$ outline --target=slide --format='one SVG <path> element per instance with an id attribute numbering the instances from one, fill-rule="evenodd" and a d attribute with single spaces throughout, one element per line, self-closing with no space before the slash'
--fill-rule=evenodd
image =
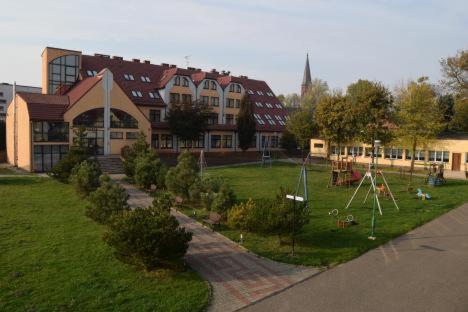
<path id="1" fill-rule="evenodd" d="M 357 170 L 353 170 L 351 173 L 351 177 L 348 179 L 340 181 L 338 181 L 336 185 L 340 186 L 344 185 L 353 184 L 354 182 L 358 182 L 362 178 L 362 174 Z"/>

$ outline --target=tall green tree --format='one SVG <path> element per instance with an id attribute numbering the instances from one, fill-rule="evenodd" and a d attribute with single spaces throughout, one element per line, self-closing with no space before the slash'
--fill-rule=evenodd
<path id="1" fill-rule="evenodd" d="M 202 104 L 198 102 L 196 103 L 173 104 L 166 117 L 169 126 L 170 132 L 182 140 L 187 140 L 189 141 L 198 140 L 201 135 L 203 135 L 206 130 L 209 110 L 208 106 Z"/>
<path id="2" fill-rule="evenodd" d="M 400 144 L 410 149 L 412 157 L 411 161 L 409 186 L 411 185 L 414 168 L 415 154 L 417 149 L 425 146 L 435 139 L 443 128 L 443 117 L 439 109 L 435 90 L 427 81 L 427 77 L 423 77 L 416 82 L 412 81 L 397 91 L 396 106 L 397 113 L 396 118 L 397 124 L 396 137 Z"/>
<path id="3" fill-rule="evenodd" d="M 342 144 L 350 141 L 356 137 L 356 126 L 352 108 L 344 95 L 340 92 L 332 92 L 334 93 L 322 97 L 316 108 L 315 118 L 321 137 L 325 139 L 328 144 L 333 143 L 337 144 L 339 149 L 341 149 Z"/>
<path id="4" fill-rule="evenodd" d="M 309 144 L 310 140 L 317 132 L 317 127 L 314 121 L 314 116 L 312 112 L 308 110 L 298 110 L 292 114 L 286 124 L 286 130 L 293 135 L 297 144 L 301 147 L 302 155 L 306 148 Z"/>
<path id="5" fill-rule="evenodd" d="M 239 140 L 239 147 L 243 150 L 241 151 L 245 151 L 250 147 L 255 135 L 256 129 L 256 124 L 253 113 L 253 108 L 248 95 L 245 94 L 240 104 L 240 108 L 238 117 L 237 122 L 237 129 Z"/>
<path id="6" fill-rule="evenodd" d="M 312 113 L 316 111 L 315 110 L 321 98 L 329 93 L 329 88 L 327 82 L 323 80 L 319 79 L 313 79 L 305 94 L 300 100 L 301 106 L 302 109 L 311 111 Z"/>
<path id="7" fill-rule="evenodd" d="M 278 98 L 286 107 L 295 108 L 299 108 L 300 106 L 300 96 L 296 93 L 292 93 Z"/>
<path id="8" fill-rule="evenodd" d="M 382 83 L 365 80 L 360 80 L 348 86 L 346 97 L 355 118 L 356 136 L 357 141 L 371 145 L 374 151 L 374 142 L 377 138 L 384 144 L 391 140 L 391 115 L 393 103 L 393 98 L 390 92 Z"/>

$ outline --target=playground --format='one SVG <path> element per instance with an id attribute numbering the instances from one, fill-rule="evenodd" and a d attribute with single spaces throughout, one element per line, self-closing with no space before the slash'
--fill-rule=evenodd
<path id="1" fill-rule="evenodd" d="M 289 263 L 320 266 L 330 266 L 345 262 L 358 256 L 435 218 L 460 205 L 468 200 L 468 183 L 463 181 L 449 180 L 436 187 L 427 185 L 427 177 L 419 176 L 413 177 L 414 191 L 407 192 L 408 177 L 400 175 L 396 172 L 384 172 L 384 175 L 377 174 L 376 187 L 382 212 L 375 211 L 375 240 L 370 239 L 372 215 L 372 193 L 364 205 L 363 202 L 371 186 L 371 179 L 366 179 L 366 168 L 353 168 L 353 172 L 338 173 L 335 182 L 344 181 L 333 186 L 333 166 L 309 165 L 307 169 L 307 185 L 311 218 L 309 222 L 297 236 L 295 256 L 290 256 L 291 246 L 287 244 L 280 244 L 278 238 L 272 235 L 265 236 L 252 233 L 243 233 L 243 246 L 259 255 L 278 261 Z M 281 186 L 295 190 L 302 166 L 295 164 L 273 162 L 271 167 L 263 167 L 259 164 L 224 168 L 207 168 L 206 175 L 221 176 L 229 181 L 239 200 L 270 198 L 274 197 Z M 235 241 L 239 241 L 240 232 L 223 225 L 218 229 L 221 233 Z M 362 180 L 361 188 L 357 189 Z M 350 201 L 355 192 L 354 200 Z M 392 196 L 396 199 L 394 204 Z"/>

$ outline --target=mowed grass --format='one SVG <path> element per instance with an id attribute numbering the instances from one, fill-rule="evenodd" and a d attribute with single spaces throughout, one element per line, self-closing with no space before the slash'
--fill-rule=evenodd
<path id="1" fill-rule="evenodd" d="M 282 262 L 309 265 L 333 265 L 347 261 L 375 247 L 403 234 L 468 201 L 468 183 L 463 181 L 448 181 L 445 185 L 438 187 L 431 187 L 424 185 L 424 178 L 414 177 L 414 185 L 430 193 L 432 199 L 428 201 L 417 200 L 416 191 L 410 193 L 406 191 L 408 181 L 393 172 L 385 175 L 401 211 L 396 210 L 391 200 L 381 198 L 383 216 L 377 215 L 376 232 L 377 239 L 373 241 L 368 239 L 370 233 L 372 206 L 371 198 L 363 205 L 363 201 L 370 186 L 370 182 L 365 182 L 348 210 L 343 210 L 356 188 L 357 184 L 349 188 L 344 187 L 326 188 L 330 175 L 329 168 L 313 165 L 308 173 L 311 218 L 309 223 L 297 237 L 296 256 L 290 257 L 291 247 L 287 244 L 280 245 L 277 236 L 264 236 L 251 233 L 244 233 L 244 246 L 257 254 Z M 209 174 L 226 178 L 230 183 L 239 200 L 266 198 L 273 198 L 281 186 L 295 190 L 300 171 L 300 166 L 290 164 L 274 163 L 272 168 L 262 168 L 258 165 L 221 168 L 208 170 Z M 343 220 L 350 213 L 359 224 L 343 229 L 337 229 L 335 219 L 328 214 L 333 209 L 338 209 L 340 213 L 339 218 Z M 225 235 L 235 241 L 239 241 L 240 232 L 223 226 L 220 231 Z M 379 177 L 378 184 L 383 183 Z"/>
<path id="2" fill-rule="evenodd" d="M 84 216 L 85 202 L 77 197 L 71 187 L 47 178 L 21 177 L 7 178 L 0 178 L 0 311 L 201 311 L 209 299 L 208 285 L 192 271 L 178 272 L 163 270 L 150 273 L 138 271 L 132 266 L 124 264 L 115 259 L 109 247 L 100 239 L 106 227 L 98 225 Z"/>

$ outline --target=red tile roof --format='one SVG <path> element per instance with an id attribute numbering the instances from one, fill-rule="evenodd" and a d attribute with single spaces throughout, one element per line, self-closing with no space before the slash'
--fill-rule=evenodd
<path id="1" fill-rule="evenodd" d="M 63 121 L 63 115 L 67 108 L 69 103 L 68 96 L 56 95 L 50 95 L 46 94 L 34 93 L 18 92 L 17 95 L 19 96 L 26 102 L 29 114 L 30 120 L 36 120 Z"/>

